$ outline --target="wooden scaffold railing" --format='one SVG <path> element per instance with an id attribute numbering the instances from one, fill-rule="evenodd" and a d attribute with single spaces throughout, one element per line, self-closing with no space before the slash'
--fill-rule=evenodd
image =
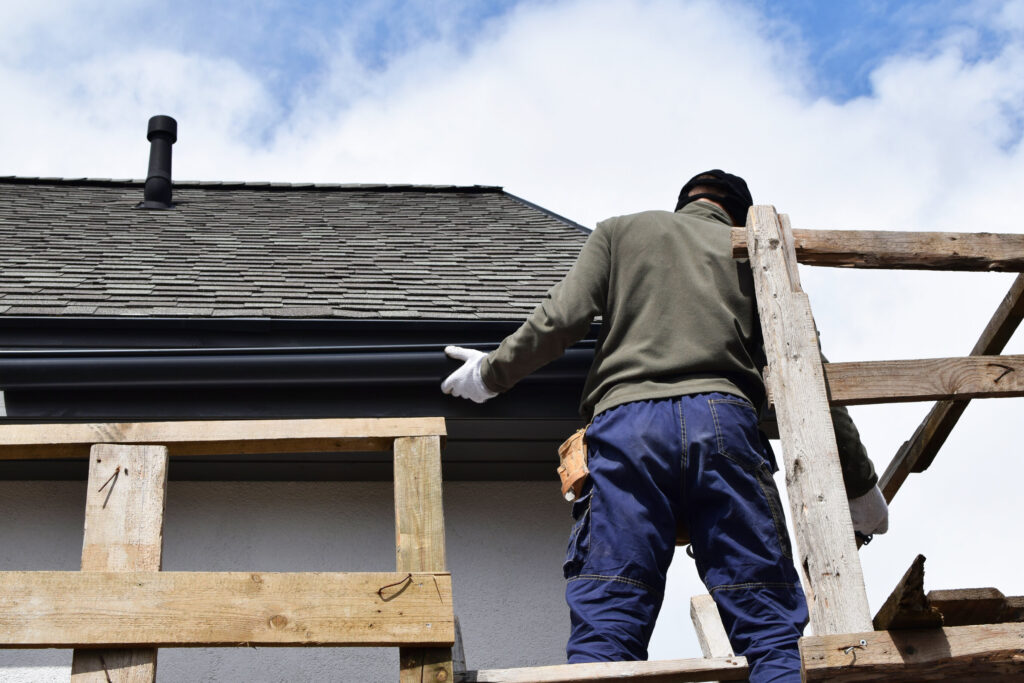
<path id="1" fill-rule="evenodd" d="M 0 571 L 0 648 L 74 648 L 71 678 L 76 683 L 114 683 L 154 681 L 158 647 L 261 646 L 399 646 L 401 682 L 451 681 L 455 627 L 450 573 L 446 572 L 440 453 L 445 427 L 443 418 L 344 419 L 0 425 L 0 459 L 90 457 L 81 571 Z M 352 573 L 161 572 L 162 532 L 169 455 L 279 453 L 389 450 L 394 454 L 397 571 Z"/>

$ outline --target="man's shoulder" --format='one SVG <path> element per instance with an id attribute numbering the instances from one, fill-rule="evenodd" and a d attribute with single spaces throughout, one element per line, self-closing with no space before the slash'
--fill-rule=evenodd
<path id="1" fill-rule="evenodd" d="M 607 229 L 612 229 L 621 226 L 638 225 L 657 225 L 672 222 L 678 222 L 680 215 L 673 212 L 662 210 L 648 210 L 635 213 L 612 217 L 600 222 L 597 227 L 603 226 Z"/>

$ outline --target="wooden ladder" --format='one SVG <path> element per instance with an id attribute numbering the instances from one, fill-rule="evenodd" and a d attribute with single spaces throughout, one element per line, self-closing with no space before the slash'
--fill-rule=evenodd
<path id="1" fill-rule="evenodd" d="M 446 571 L 440 452 L 446 432 L 443 418 L 408 419 L 322 419 L 7 425 L 0 426 L 1 459 L 90 457 L 82 563 L 80 572 L 22 571 L 0 572 L 0 648 L 74 648 L 71 678 L 75 683 L 112 683 L 154 681 L 158 647 L 331 646 L 400 646 L 400 682 L 451 682 L 455 627 L 450 574 Z M 169 456 L 393 450 L 394 466 L 397 571 L 353 573 L 161 572 L 162 532 Z"/>

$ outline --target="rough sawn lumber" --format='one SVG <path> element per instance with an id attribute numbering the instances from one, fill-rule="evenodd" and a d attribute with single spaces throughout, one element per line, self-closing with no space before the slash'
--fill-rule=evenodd
<path id="1" fill-rule="evenodd" d="M 843 230 L 792 230 L 795 254 L 799 263 L 816 266 L 864 268 L 1024 272 L 1024 234 Z M 749 238 L 744 228 L 733 228 L 732 233 L 733 256 L 742 257 L 747 255 Z"/>
<path id="2" fill-rule="evenodd" d="M 725 658 L 702 658 L 654 661 L 601 662 L 490 670 L 468 671 L 455 677 L 456 683 L 578 683 L 606 681 L 621 681 L 631 683 L 677 683 L 693 681 L 726 680 L 746 680 L 749 674 L 745 657 Z"/>

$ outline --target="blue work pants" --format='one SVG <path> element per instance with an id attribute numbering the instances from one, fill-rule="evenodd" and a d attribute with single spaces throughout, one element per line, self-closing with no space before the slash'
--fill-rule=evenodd
<path id="1" fill-rule="evenodd" d="M 587 431 L 590 477 L 580 498 L 573 505 L 574 522 L 564 567 L 572 629 L 567 648 L 568 662 L 646 660 L 647 647 L 662 602 L 667 570 L 674 552 L 677 520 L 687 525 L 698 573 L 717 604 L 734 652 L 748 659 L 751 681 L 800 681 L 797 642 L 807 621 L 807 608 L 793 560 L 779 495 L 772 476 L 777 469 L 772 452 L 758 430 L 756 412 L 747 400 L 726 394 L 712 393 L 626 403 L 599 414 Z"/>

